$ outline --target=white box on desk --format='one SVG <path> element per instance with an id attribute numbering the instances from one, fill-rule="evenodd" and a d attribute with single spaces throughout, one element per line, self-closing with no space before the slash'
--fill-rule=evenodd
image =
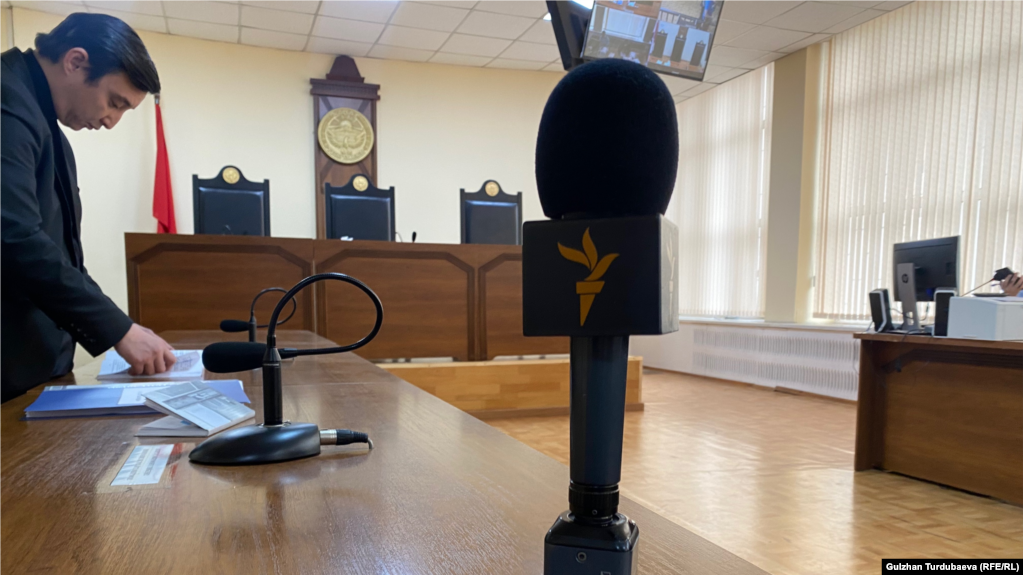
<path id="1" fill-rule="evenodd" d="M 1023 298 L 1017 297 L 991 298 L 969 297 L 953 297 L 950 301 L 948 324 L 948 338 L 955 338 L 1000 341 L 1023 340 Z"/>

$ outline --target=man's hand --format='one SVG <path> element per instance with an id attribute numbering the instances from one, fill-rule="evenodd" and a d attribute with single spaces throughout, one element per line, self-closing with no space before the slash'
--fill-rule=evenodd
<path id="1" fill-rule="evenodd" d="M 1005 294 L 1009 296 L 1018 296 L 1022 290 L 1023 292 L 1023 274 L 1013 274 L 1000 282 L 1000 287 Z"/>
<path id="2" fill-rule="evenodd" d="M 122 340 L 113 347 L 131 366 L 129 375 L 150 375 L 167 371 L 173 366 L 176 360 L 170 345 L 149 329 L 137 324 L 133 324 Z"/>

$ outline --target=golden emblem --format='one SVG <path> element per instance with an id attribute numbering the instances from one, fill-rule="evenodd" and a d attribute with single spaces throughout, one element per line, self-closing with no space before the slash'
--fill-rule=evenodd
<path id="1" fill-rule="evenodd" d="M 240 178 L 240 173 L 236 168 L 232 167 L 226 167 L 222 172 L 222 177 L 225 182 L 229 184 L 234 184 L 238 182 Z"/>
<path id="2" fill-rule="evenodd" d="M 356 110 L 349 108 L 335 108 L 323 116 L 319 124 L 317 132 L 319 144 L 326 155 L 336 161 L 343 164 L 356 164 L 368 156 L 374 146 L 374 136 L 371 124 L 366 117 Z"/>
<path id="3" fill-rule="evenodd" d="M 356 190 L 361 192 L 367 190 L 369 185 L 368 181 L 365 177 L 361 176 L 356 176 L 353 182 L 353 186 Z"/>
<path id="4" fill-rule="evenodd" d="M 488 181 L 485 185 L 485 190 L 486 194 L 492 197 L 497 196 L 500 190 L 500 189 L 497 183 L 493 181 Z"/>
<path id="5" fill-rule="evenodd" d="M 620 254 L 608 254 L 598 260 L 598 253 L 587 228 L 584 233 L 582 240 L 583 246 L 583 251 L 565 247 L 559 241 L 558 248 L 562 256 L 569 260 L 585 265 L 591 272 L 584 280 L 576 283 L 576 291 L 580 298 L 580 326 L 583 326 L 585 322 L 596 295 L 600 293 L 605 282 L 599 280 L 606 272 L 610 265 Z"/>

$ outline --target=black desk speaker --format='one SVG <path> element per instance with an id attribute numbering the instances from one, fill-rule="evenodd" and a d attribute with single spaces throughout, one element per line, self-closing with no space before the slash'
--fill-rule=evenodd
<path id="1" fill-rule="evenodd" d="M 938 288 L 935 292 L 935 319 L 933 329 L 933 336 L 938 337 L 947 337 L 948 333 L 948 323 L 950 303 L 951 298 L 956 296 L 956 290 L 953 288 Z"/>

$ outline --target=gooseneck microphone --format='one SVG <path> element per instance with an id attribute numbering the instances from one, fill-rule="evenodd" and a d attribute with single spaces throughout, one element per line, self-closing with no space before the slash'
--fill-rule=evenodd
<path id="1" fill-rule="evenodd" d="M 260 297 L 269 292 L 277 292 L 286 293 L 285 289 L 278 287 L 272 287 L 261 290 L 253 299 L 250 308 L 250 317 L 248 321 L 232 319 L 226 319 L 220 322 L 220 329 L 225 332 L 230 333 L 244 332 L 248 330 L 249 342 L 255 342 L 257 337 L 257 328 L 266 328 L 270 324 L 262 325 L 258 325 L 255 315 L 255 306 Z M 277 325 L 283 324 L 290 320 L 297 309 L 297 303 L 292 299 L 292 308 L 290 314 Z"/>
<path id="2" fill-rule="evenodd" d="M 269 321 L 266 344 L 227 342 L 212 344 L 203 350 L 203 360 L 206 368 L 217 373 L 240 371 L 262 366 L 264 417 L 263 423 L 225 431 L 205 441 L 190 452 L 189 459 L 194 462 L 215 465 L 236 465 L 257 464 L 291 460 L 320 454 L 320 445 L 342 445 L 355 442 L 367 443 L 372 449 L 372 443 L 366 434 L 348 430 L 320 430 L 316 424 L 284 421 L 283 408 L 281 363 L 283 358 L 348 352 L 368 344 L 379 332 L 383 319 L 383 307 L 377 295 L 361 281 L 341 273 L 321 273 L 303 279 L 285 293 L 276 306 Z M 310 284 L 329 280 L 346 282 L 363 291 L 375 305 L 376 321 L 370 333 L 355 343 L 344 346 L 303 350 L 293 349 L 278 349 L 276 343 L 276 329 L 282 309 L 297 293 Z"/>
<path id="3" fill-rule="evenodd" d="M 678 231 L 664 216 L 673 190 L 678 164 L 678 129 L 674 102 L 664 82 L 653 72 L 633 62 L 606 59 L 587 63 L 571 71 L 554 88 L 543 111 L 536 146 L 536 180 L 541 203 L 548 220 L 528 222 L 523 226 L 523 331 L 526 336 L 570 336 L 570 462 L 569 509 L 559 516 L 545 537 L 544 571 L 546 575 L 608 573 L 619 575 L 637 573 L 639 530 L 635 522 L 618 512 L 629 335 L 666 333 L 678 330 L 677 259 Z M 592 150 L 602 142 L 614 144 L 613 152 L 594 167 Z"/>

